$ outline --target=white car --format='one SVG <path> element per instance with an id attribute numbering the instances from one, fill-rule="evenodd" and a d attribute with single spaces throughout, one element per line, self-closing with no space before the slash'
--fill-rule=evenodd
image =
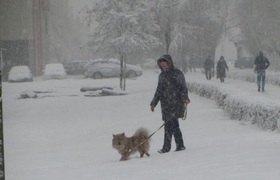
<path id="1" fill-rule="evenodd" d="M 106 60 L 97 60 L 90 64 L 86 66 L 85 74 L 84 72 L 85 77 L 88 77 L 96 79 L 106 78 L 113 77 L 119 77 L 120 75 L 120 60 L 116 59 L 110 59 Z M 125 73 L 126 77 L 131 78 L 142 75 L 142 69 L 139 67 L 134 65 L 126 64 Z"/>
<path id="2" fill-rule="evenodd" d="M 66 77 L 66 72 L 64 66 L 60 63 L 50 63 L 52 64 L 47 64 L 45 67 L 44 71 L 44 75 L 43 75 L 45 80 L 52 79 L 65 79 Z"/>
<path id="3" fill-rule="evenodd" d="M 13 66 L 9 72 L 8 77 L 8 81 L 11 82 L 32 82 L 33 80 L 33 76 L 29 67 L 27 66 L 14 66 L 14 68 Z"/>

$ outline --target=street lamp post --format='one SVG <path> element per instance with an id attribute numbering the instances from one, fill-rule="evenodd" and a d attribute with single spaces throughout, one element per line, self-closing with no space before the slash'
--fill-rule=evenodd
<path id="1" fill-rule="evenodd" d="M 1 81 L 2 79 L 3 65 L 4 60 L 3 62 L 3 56 L 2 52 L 6 50 L 5 48 L 0 48 L 0 56 L 1 70 Z"/>
<path id="2" fill-rule="evenodd" d="M 4 63 L 3 58 L 3 53 L 1 53 L 7 49 L 3 48 L 0 48 L 0 61 L 1 65 L 0 63 L 1 68 L 0 66 L 1 70 L 0 72 L 1 74 L 1 83 L 3 79 L 2 80 L 3 76 L 2 78 L 4 68 L 3 70 L 3 61 Z"/>
<path id="3" fill-rule="evenodd" d="M 1 60 L 0 58 L 1 73 L 0 90 L 1 94 L 0 92 L 0 157 L 1 155 L 0 160 L 1 158 L 0 163 L 0 179 L 5 179 L 5 175 L 4 160 L 4 143 L 3 126 L 3 114 L 2 109 L 3 111 L 2 100 L 2 78 L 3 62 L 3 58 L 2 51 L 7 50 L 3 48 L 0 48 L 0 56 Z"/>

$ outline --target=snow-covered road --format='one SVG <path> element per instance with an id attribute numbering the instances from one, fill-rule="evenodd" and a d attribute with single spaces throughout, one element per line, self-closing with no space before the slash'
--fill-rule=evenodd
<path id="1" fill-rule="evenodd" d="M 80 179 L 87 180 L 100 179 L 110 180 L 114 179 L 127 180 L 135 179 L 160 180 L 168 179 L 179 180 L 185 179 L 196 180 L 264 180 L 278 180 L 280 176 L 280 142 L 278 132 L 264 131 L 255 126 L 238 121 L 230 120 L 223 110 L 219 109 L 214 101 L 190 93 L 191 103 L 188 108 L 188 118 L 184 121 L 180 120 L 182 130 L 187 150 L 179 152 L 172 152 L 165 154 L 158 154 L 157 150 L 161 148 L 163 140 L 163 130 L 161 130 L 152 137 L 150 152 L 151 156 L 140 159 L 138 154 L 132 157 L 130 161 L 119 162 L 120 155 L 111 146 L 112 134 L 124 132 L 130 137 L 136 129 L 143 126 L 153 132 L 162 124 L 160 110 L 158 106 L 153 114 L 148 107 L 157 84 L 158 74 L 152 71 L 145 71 L 143 75 L 135 80 L 127 80 L 127 89 L 128 95 L 122 96 L 92 97 L 84 97 L 85 93 L 80 92 L 80 88 L 86 86 L 108 86 L 118 88 L 119 79 L 96 80 L 88 79 L 68 79 L 61 81 L 37 81 L 33 83 L 3 83 L 5 163 L 6 179 L 11 180 L 73 180 Z M 255 84 L 247 83 L 226 79 L 225 86 L 232 86 L 233 91 L 237 88 L 245 88 L 239 93 L 246 93 L 257 94 Z M 38 99 L 17 99 L 22 91 L 52 91 L 52 97 L 46 97 Z M 266 93 L 262 93 L 261 97 L 277 100 L 278 95 L 273 96 L 275 88 L 268 85 Z M 197 81 L 204 81 L 205 77 L 199 73 L 189 73 L 185 78 L 197 79 Z M 216 79 L 208 83 L 220 83 Z"/>

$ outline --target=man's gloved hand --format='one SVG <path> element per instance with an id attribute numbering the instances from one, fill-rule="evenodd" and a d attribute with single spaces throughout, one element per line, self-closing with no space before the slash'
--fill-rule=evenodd
<path id="1" fill-rule="evenodd" d="M 156 107 L 152 106 L 150 108 L 152 112 L 154 112 L 154 108 Z"/>
<path id="2" fill-rule="evenodd" d="M 183 102 L 187 105 L 191 102 L 189 101 L 191 100 L 187 99 Z"/>

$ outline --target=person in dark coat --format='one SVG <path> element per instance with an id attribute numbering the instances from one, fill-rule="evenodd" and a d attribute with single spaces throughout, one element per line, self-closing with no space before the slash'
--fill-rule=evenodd
<path id="1" fill-rule="evenodd" d="M 270 63 L 268 59 L 264 56 L 262 51 L 260 51 L 258 56 L 256 58 L 254 62 L 255 66 L 255 71 L 257 74 L 257 82 L 258 90 L 260 93 L 260 88 L 262 88 L 262 92 L 266 91 L 265 90 L 265 84 L 266 74 L 266 70 L 270 65 Z"/>
<path id="2" fill-rule="evenodd" d="M 205 60 L 204 65 L 205 72 L 206 78 L 207 80 L 211 80 L 212 72 L 214 69 L 214 63 L 212 59 L 211 60 L 211 56 L 207 56 L 209 57 Z"/>
<path id="3" fill-rule="evenodd" d="M 223 82 L 224 82 L 224 80 L 226 76 L 226 70 L 230 70 L 229 69 L 225 60 L 223 56 L 221 56 L 219 61 L 218 61 L 216 69 L 217 71 L 217 78 L 220 78 L 220 81 Z"/>
<path id="4" fill-rule="evenodd" d="M 188 65 L 190 72 L 194 71 L 195 72 L 196 72 L 195 61 L 195 60 L 192 56 L 189 60 Z"/>
<path id="5" fill-rule="evenodd" d="M 185 79 L 184 74 L 178 69 L 174 67 L 172 58 L 169 54 L 165 54 L 158 59 L 157 63 L 160 68 L 162 72 L 160 73 L 157 88 L 155 92 L 154 96 L 150 104 L 152 112 L 157 105 L 160 100 L 161 106 L 162 119 L 165 124 L 164 128 L 165 130 L 164 137 L 164 141 L 163 148 L 157 152 L 164 153 L 169 152 L 171 148 L 171 142 L 173 135 L 175 140 L 176 146 L 176 151 L 184 150 L 185 148 L 183 139 L 181 131 L 179 126 L 179 122 L 178 118 L 184 118 L 184 113 L 186 109 L 186 105 L 190 102 L 188 95 L 188 90 Z"/>

